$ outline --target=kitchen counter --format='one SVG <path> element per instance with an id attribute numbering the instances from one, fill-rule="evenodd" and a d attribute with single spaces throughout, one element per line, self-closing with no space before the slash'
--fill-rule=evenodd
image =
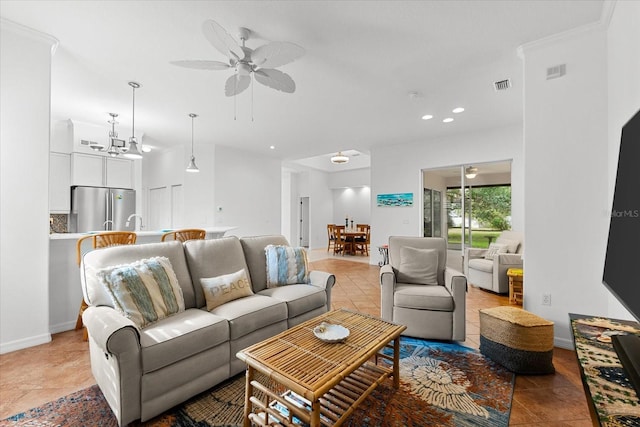
<path id="1" fill-rule="evenodd" d="M 80 238 L 91 234 L 89 233 L 60 233 L 50 235 L 49 274 L 49 316 L 50 334 L 74 329 L 82 298 L 82 291 L 80 281 L 79 267 L 76 260 L 76 242 Z M 156 231 L 141 231 L 137 232 L 136 244 L 159 243 L 161 235 L 168 230 L 158 230 Z M 239 228 L 231 226 L 220 226 L 216 227 L 200 227 L 207 231 L 207 239 L 220 238 L 230 231 Z M 87 241 L 86 250 L 91 250 L 91 244 Z"/>
<path id="2" fill-rule="evenodd" d="M 95 232 L 73 233 L 56 233 L 50 234 L 50 240 L 66 240 L 70 239 L 75 240 L 88 235 L 99 233 L 100 231 Z M 197 227 L 207 230 L 207 238 L 213 238 L 222 237 L 227 232 L 238 228 L 231 226 L 228 227 L 222 226 L 216 227 Z M 161 229 L 163 230 L 149 231 L 136 231 L 137 237 L 160 236 L 166 232 L 175 230 L 173 229 Z"/>

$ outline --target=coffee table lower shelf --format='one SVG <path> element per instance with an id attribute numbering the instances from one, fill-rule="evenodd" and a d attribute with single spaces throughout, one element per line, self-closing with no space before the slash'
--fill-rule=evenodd
<path id="1" fill-rule="evenodd" d="M 368 395 L 381 383 L 388 377 L 393 375 L 392 369 L 370 362 L 366 362 L 330 390 L 319 399 L 320 411 L 320 424 L 326 426 L 339 426 Z M 268 402 L 263 401 L 254 396 L 249 397 L 255 411 L 248 415 L 253 424 L 261 426 L 309 426 L 311 422 L 312 403 L 293 392 L 289 390 L 279 396 L 267 387 L 256 380 L 252 380 L 251 385 L 265 395 Z M 387 358 L 379 353 L 378 357 Z"/>

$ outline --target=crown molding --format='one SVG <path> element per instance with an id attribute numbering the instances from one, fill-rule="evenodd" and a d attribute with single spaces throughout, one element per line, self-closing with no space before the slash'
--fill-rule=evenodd
<path id="1" fill-rule="evenodd" d="M 522 45 L 517 48 L 517 54 L 520 58 L 524 58 L 525 53 L 528 51 L 539 49 L 592 32 L 602 31 L 606 31 L 610 23 L 617 0 L 604 0 L 601 15 L 598 21 L 580 26 L 572 29 L 548 36 Z"/>
<path id="2" fill-rule="evenodd" d="M 7 19 L 0 17 L 0 29 L 8 31 L 39 42 L 43 42 L 51 46 L 51 55 L 54 55 L 59 44 L 59 40 L 50 35 L 31 28 Z"/>

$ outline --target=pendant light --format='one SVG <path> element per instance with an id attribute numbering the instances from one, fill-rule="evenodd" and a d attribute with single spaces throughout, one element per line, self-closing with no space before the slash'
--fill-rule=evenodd
<path id="1" fill-rule="evenodd" d="M 137 142 L 135 135 L 135 89 L 142 87 L 139 83 L 131 81 L 127 83 L 132 87 L 133 93 L 133 98 L 132 121 L 132 135 L 129 140 L 129 147 L 124 156 L 125 157 L 133 159 L 141 159 L 143 158 L 142 154 L 139 150 Z"/>
<path id="2" fill-rule="evenodd" d="M 195 162 L 194 149 L 194 118 L 198 117 L 199 116 L 195 114 L 190 112 L 189 117 L 191 117 L 192 124 L 191 143 L 192 141 L 191 148 L 191 156 L 190 161 L 186 169 L 187 172 L 199 172 L 199 168 L 197 166 Z"/>

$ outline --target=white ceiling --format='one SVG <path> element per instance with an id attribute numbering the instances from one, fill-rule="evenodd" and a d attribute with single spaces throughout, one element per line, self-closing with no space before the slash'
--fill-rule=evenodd
<path id="1" fill-rule="evenodd" d="M 338 151 L 357 150 L 365 160 L 372 146 L 425 141 L 454 133 L 467 132 L 522 122 L 522 64 L 516 53 L 519 45 L 600 20 L 602 0 L 327 1 L 0 1 L 0 16 L 56 37 L 60 41 L 52 63 L 52 118 L 103 124 L 108 135 L 107 112 L 117 112 L 122 126 L 131 127 L 131 89 L 126 82 L 135 80 L 144 86 L 136 91 L 136 128 L 145 133 L 145 143 L 162 149 L 180 143 L 189 148 L 191 133 L 190 111 L 200 115 L 195 124 L 196 144 L 219 144 L 289 161 L 323 155 L 329 168 L 328 156 Z M 287 95 L 256 83 L 253 92 L 253 121 L 251 117 L 251 89 L 235 98 L 224 97 L 224 84 L 232 71 L 196 71 L 169 65 L 170 61 L 185 59 L 226 60 L 206 40 L 200 27 L 207 18 L 215 20 L 237 39 L 238 27 L 248 27 L 255 35 L 246 45 L 252 49 L 269 41 L 291 41 L 307 49 L 303 58 L 278 68 L 296 80 L 297 92 Z M 493 90 L 493 81 L 511 78 L 512 89 L 500 93 Z M 467 111 L 453 116 L 451 110 L 461 105 Z M 426 122 L 419 118 L 426 113 L 436 116 Z M 447 125 L 441 121 L 446 115 L 456 119 Z M 348 166 L 360 167 L 356 158 Z"/>

